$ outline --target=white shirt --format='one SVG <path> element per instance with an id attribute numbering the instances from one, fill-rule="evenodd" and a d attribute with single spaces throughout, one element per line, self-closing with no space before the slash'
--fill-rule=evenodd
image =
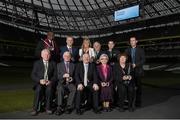
<path id="1" fill-rule="evenodd" d="M 87 73 L 88 75 L 88 70 L 89 64 L 83 64 L 84 66 L 84 86 L 87 86 L 88 80 L 88 76 Z"/>
<path id="2" fill-rule="evenodd" d="M 94 49 L 93 48 L 89 48 L 89 54 L 90 58 L 93 57 L 95 57 Z M 79 49 L 79 56 L 82 56 L 83 54 L 83 53 L 82 49 Z"/>
<path id="3" fill-rule="evenodd" d="M 49 62 L 44 60 L 43 59 L 44 67 L 44 79 L 48 80 L 48 72 L 47 74 L 48 70 Z"/>

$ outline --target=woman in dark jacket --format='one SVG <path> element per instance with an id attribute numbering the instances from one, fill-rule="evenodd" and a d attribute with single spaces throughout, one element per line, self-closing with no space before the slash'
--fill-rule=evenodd
<path id="1" fill-rule="evenodd" d="M 114 78 L 117 88 L 119 104 L 119 110 L 120 112 L 124 112 L 124 101 L 126 100 L 126 96 L 127 96 L 128 104 L 128 108 L 130 112 L 133 112 L 134 111 L 134 107 L 133 103 L 134 105 L 135 87 L 134 78 L 132 66 L 130 64 L 126 63 L 127 57 L 127 55 L 123 53 L 124 54 L 120 54 L 118 58 L 119 59 L 119 63 L 114 66 Z"/>
<path id="2" fill-rule="evenodd" d="M 112 95 L 113 97 L 112 92 L 112 81 L 113 79 L 112 70 L 111 66 L 106 63 L 108 63 L 108 59 L 109 59 L 107 55 L 106 54 L 102 54 L 100 57 L 100 61 L 101 63 L 98 67 L 97 65 L 98 78 L 100 82 L 100 84 L 101 88 L 100 86 L 101 91 L 100 95 L 101 101 L 103 105 L 103 109 L 106 113 L 107 112 L 111 111 L 110 106 L 111 101 L 112 103 Z"/>

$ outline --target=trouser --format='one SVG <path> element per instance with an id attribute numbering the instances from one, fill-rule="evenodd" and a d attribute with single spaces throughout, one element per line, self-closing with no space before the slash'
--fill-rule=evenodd
<path id="1" fill-rule="evenodd" d="M 49 86 L 40 85 L 40 84 L 36 86 L 35 89 L 35 93 L 33 107 L 34 110 L 38 110 L 38 108 L 43 97 L 45 98 L 46 108 L 48 110 L 52 109 L 51 108 L 50 104 L 51 106 L 52 94 L 52 85 L 47 85 Z"/>
<path id="2" fill-rule="evenodd" d="M 142 87 L 141 78 L 142 77 L 138 76 L 136 77 L 135 78 L 135 84 L 137 88 L 136 93 L 136 102 L 135 100 L 136 105 L 141 105 L 142 101 L 141 98 L 142 100 Z"/>
<path id="3" fill-rule="evenodd" d="M 126 95 L 128 100 L 128 105 L 129 107 L 133 107 L 133 103 L 135 96 L 135 89 L 134 85 L 129 84 L 131 85 L 125 85 L 120 83 L 117 85 L 118 90 L 117 88 L 118 93 L 119 103 L 118 103 L 120 108 L 123 108 L 125 99 L 126 99 Z"/>
<path id="4" fill-rule="evenodd" d="M 76 88 L 74 84 L 67 84 L 65 85 L 58 85 L 57 88 L 57 98 L 58 98 L 57 102 L 58 106 L 62 106 L 63 102 L 63 99 L 66 92 L 69 92 L 67 102 L 67 106 L 73 108 L 73 104 L 76 91 Z"/>
<path id="5" fill-rule="evenodd" d="M 76 96 L 76 109 L 80 109 L 80 105 L 82 101 L 87 100 L 87 104 L 85 104 L 89 107 L 93 107 L 94 109 L 98 109 L 98 101 L 99 103 L 98 98 L 98 91 L 94 91 L 92 87 L 93 86 L 86 86 L 82 91 L 78 90 L 77 89 Z M 93 101 L 93 105 L 92 103 Z"/>

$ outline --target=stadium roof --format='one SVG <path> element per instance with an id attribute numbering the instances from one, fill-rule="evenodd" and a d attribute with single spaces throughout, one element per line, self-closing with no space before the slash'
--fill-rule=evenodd
<path id="1" fill-rule="evenodd" d="M 152 22 L 158 24 L 162 23 L 162 19 L 166 23 L 175 21 L 180 19 L 180 0 L 0 0 L 0 22 L 6 24 L 13 25 L 24 28 L 24 29 L 28 29 L 45 32 L 51 30 L 61 35 L 65 35 L 69 34 L 76 35 L 83 35 L 87 34 L 90 35 L 105 34 L 103 35 L 110 34 L 113 32 L 117 32 L 118 30 L 117 26 L 121 26 L 122 29 L 120 31 L 128 29 L 129 27 L 136 28 L 138 22 L 147 21 L 150 19 L 150 21 L 143 24 L 152 24 Z M 130 20 L 122 21 L 114 21 L 114 11 L 130 6 L 140 4 L 140 8 L 141 8 L 140 12 L 141 16 Z M 163 16 L 169 16 L 169 18 L 165 18 L 156 20 L 157 21 L 152 21 L 152 20 Z"/>

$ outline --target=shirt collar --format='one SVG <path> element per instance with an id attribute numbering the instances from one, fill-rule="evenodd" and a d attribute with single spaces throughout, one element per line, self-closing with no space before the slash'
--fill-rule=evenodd
<path id="1" fill-rule="evenodd" d="M 69 48 L 73 48 L 67 45 L 68 50 Z"/>

